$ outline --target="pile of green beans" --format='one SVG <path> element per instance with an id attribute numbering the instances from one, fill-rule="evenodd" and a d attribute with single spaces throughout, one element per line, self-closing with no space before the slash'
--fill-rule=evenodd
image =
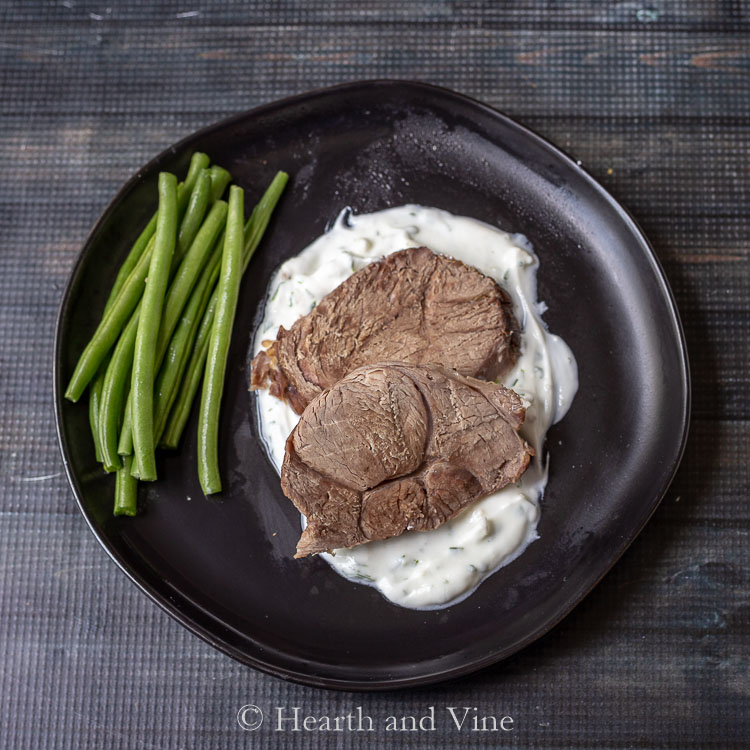
<path id="1" fill-rule="evenodd" d="M 242 276 L 263 235 L 288 180 L 288 174 L 279 171 L 245 222 L 243 189 L 231 184 L 227 203 L 221 198 L 232 179 L 228 171 L 211 163 L 207 155 L 195 153 L 183 183 L 170 173 L 160 173 L 158 181 L 158 208 L 133 245 L 118 272 L 97 328 L 81 355 L 66 390 L 65 397 L 76 403 L 88 388 L 90 423 L 95 455 L 106 471 L 116 473 L 114 514 L 132 516 L 137 512 L 138 480 L 152 481 L 157 478 L 155 447 L 177 448 L 202 380 L 198 435 L 198 476 L 205 495 L 221 492 L 218 450 L 220 408 L 230 340 Z"/>

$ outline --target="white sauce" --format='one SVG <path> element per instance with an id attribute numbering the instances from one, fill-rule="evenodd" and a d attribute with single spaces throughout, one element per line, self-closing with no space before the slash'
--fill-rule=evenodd
<path id="1" fill-rule="evenodd" d="M 469 595 L 483 579 L 520 555 L 537 536 L 540 502 L 547 480 L 547 461 L 542 459 L 544 438 L 549 427 L 565 415 L 578 388 L 577 369 L 573 354 L 562 339 L 549 333 L 541 317 L 547 305 L 536 301 L 536 275 L 538 260 L 523 235 L 511 236 L 487 224 L 433 208 L 407 205 L 365 215 L 349 216 L 345 210 L 331 229 L 281 266 L 272 280 L 264 316 L 254 342 L 255 354 L 262 348 L 262 341 L 274 339 L 281 324 L 288 328 L 350 275 L 371 262 L 403 248 L 422 245 L 462 261 L 495 279 L 513 298 L 515 315 L 522 329 L 521 354 L 515 367 L 503 381 L 527 401 L 526 420 L 520 434 L 533 446 L 536 456 L 519 482 L 474 503 L 453 520 L 430 532 L 408 532 L 398 537 L 321 555 L 344 577 L 372 585 L 395 604 L 414 609 L 444 607 Z M 287 438 L 299 419 L 292 409 L 263 390 L 257 392 L 261 433 L 271 459 L 280 472 Z"/>

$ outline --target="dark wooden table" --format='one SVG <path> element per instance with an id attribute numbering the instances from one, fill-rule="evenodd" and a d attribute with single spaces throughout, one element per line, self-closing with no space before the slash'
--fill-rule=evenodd
<path id="1" fill-rule="evenodd" d="M 562 0 L 556 2 L 293 0 L 170 2 L 96 0 L 5 0 L 0 7 L 0 394 L 0 473 L 3 489 L 0 510 L 0 746 L 4 748 L 210 748 L 371 747 L 666 748 L 744 748 L 750 746 L 750 604 L 749 399 L 750 7 L 741 0 L 606 2 Z M 502 665 L 456 683 L 418 691 L 377 695 L 334 693 L 295 686 L 245 668 L 200 642 L 151 603 L 118 571 L 87 530 L 65 480 L 55 436 L 51 392 L 53 327 L 62 289 L 88 230 L 123 181 L 148 159 L 181 137 L 226 115 L 314 87 L 380 76 L 438 83 L 484 100 L 546 136 L 576 158 L 633 212 L 654 244 L 678 300 L 690 350 L 694 391 L 691 436 L 683 466 L 656 515 L 625 556 L 577 610 L 545 638 Z M 248 703 L 265 709 L 298 706 L 313 716 L 345 714 L 358 706 L 377 719 L 460 705 L 515 719 L 511 733 L 457 733 L 444 720 L 435 733 L 276 732 L 267 724 L 256 732 L 243 732 L 236 720 L 237 710 Z"/>

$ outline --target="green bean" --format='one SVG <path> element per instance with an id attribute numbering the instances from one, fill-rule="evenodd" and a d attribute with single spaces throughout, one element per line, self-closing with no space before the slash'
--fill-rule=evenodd
<path id="1" fill-rule="evenodd" d="M 192 408 L 193 403 L 205 370 L 205 365 L 217 298 L 214 292 L 211 297 L 200 324 L 193 349 L 167 421 L 160 443 L 161 447 L 177 449 Z"/>
<path id="2" fill-rule="evenodd" d="M 227 186 L 231 180 L 231 174 L 225 169 L 217 165 L 212 165 L 209 169 L 211 177 L 211 200 L 213 202 L 221 198 Z"/>
<path id="3" fill-rule="evenodd" d="M 182 258 L 192 244 L 204 218 L 210 202 L 212 181 L 209 169 L 202 169 L 193 189 L 184 215 L 180 223 L 176 246 L 172 262 L 172 269 L 176 268 Z"/>
<path id="4" fill-rule="evenodd" d="M 199 276 L 213 251 L 216 238 L 220 232 L 227 216 L 227 203 L 220 200 L 215 202 L 193 243 L 180 264 L 167 292 L 156 347 L 156 368 L 160 365 L 172 334 L 182 311 Z"/>
<path id="5" fill-rule="evenodd" d="M 180 226 L 175 253 L 172 260 L 172 267 L 177 267 L 177 273 L 169 288 L 164 305 L 164 309 L 157 342 L 154 372 L 158 372 L 172 331 L 178 320 L 191 286 L 194 282 L 206 257 L 215 236 L 224 220 L 226 209 L 226 203 L 222 201 L 215 201 L 211 211 L 201 225 L 214 185 L 214 172 L 223 179 L 222 173 L 231 180 L 229 173 L 219 166 L 215 170 L 202 169 L 198 177 L 187 210 Z M 124 412 L 125 416 L 118 445 L 118 454 L 123 455 L 130 455 L 133 449 L 131 397 L 129 394 Z M 181 263 L 178 255 L 188 238 L 192 241 Z M 139 473 L 140 469 L 137 458 L 133 462 L 133 470 Z M 196 235 L 195 226 L 196 220 L 200 226 Z"/>
<path id="6" fill-rule="evenodd" d="M 140 258 L 156 228 L 157 212 L 152 217 L 131 248 L 116 277 L 105 308 L 105 313 Z M 184 212 L 196 181 L 202 170 L 208 167 L 210 159 L 205 153 L 195 152 L 192 157 L 185 180 L 178 187 L 178 211 L 181 215 Z"/>
<path id="7" fill-rule="evenodd" d="M 274 210 L 289 179 L 287 172 L 279 171 L 254 209 L 245 227 L 245 247 L 243 257 L 243 274 L 246 269 L 265 232 Z"/>
<path id="8" fill-rule="evenodd" d="M 89 423 L 94 445 L 95 458 L 97 462 L 102 463 L 102 452 L 99 437 L 99 415 L 102 378 L 98 374 L 96 378 L 93 382 L 90 391 L 88 408 L 89 414 Z"/>
<path id="9" fill-rule="evenodd" d="M 154 356 L 171 261 L 176 242 L 177 224 L 177 180 L 173 174 L 162 172 L 159 176 L 158 188 L 159 196 L 159 208 L 154 247 L 148 273 L 148 282 L 144 291 L 136 337 L 132 373 L 132 394 L 131 417 L 133 429 L 134 453 L 141 479 L 152 481 L 156 479 L 156 466 L 154 448 L 153 417 Z"/>
<path id="10" fill-rule="evenodd" d="M 105 312 L 94 334 L 81 355 L 67 388 L 65 395 L 66 399 L 76 402 L 95 375 L 141 297 L 153 247 L 154 238 L 152 234 L 137 258 L 132 248 L 125 262 L 127 267 L 134 260 L 130 273 L 118 277 L 105 307 Z M 208 166 L 209 161 L 206 155 L 199 152 L 193 155 L 186 180 L 178 191 L 178 210 L 183 210 L 187 202 L 192 186 L 201 170 Z M 147 230 L 143 231 L 136 244 L 140 242 Z"/>
<path id="11" fill-rule="evenodd" d="M 184 187 L 184 192 L 180 192 L 180 186 L 178 186 L 178 213 L 182 213 L 185 209 L 190 194 L 202 170 L 209 168 L 210 160 L 207 154 L 200 152 L 195 152 L 192 156 L 184 182 L 182 184 Z"/>
<path id="12" fill-rule="evenodd" d="M 114 512 L 115 516 L 125 515 L 130 516 L 135 516 L 137 512 L 137 494 L 138 480 L 131 475 L 131 466 L 132 458 L 129 456 L 124 457 L 122 467 L 117 470 L 116 477 Z"/>
<path id="13" fill-rule="evenodd" d="M 198 439 L 198 471 L 200 483 L 206 495 L 220 492 L 222 488 L 218 462 L 218 438 L 219 414 L 225 376 L 227 359 L 238 296 L 242 270 L 244 210 L 244 191 L 234 184 L 230 189 L 225 239 L 218 285 L 218 298 L 207 358 L 199 416 Z"/>
<path id="14" fill-rule="evenodd" d="M 157 214 L 155 213 L 132 247 L 129 253 L 119 270 L 104 308 L 104 315 L 108 312 L 122 287 L 142 255 L 154 233 Z M 103 463 L 103 455 L 100 437 L 101 433 L 100 424 L 101 397 L 106 370 L 108 366 L 108 360 L 106 356 L 90 386 L 89 407 L 89 416 L 96 457 L 98 462 Z M 105 470 L 111 471 L 105 465 Z"/>
<path id="15" fill-rule="evenodd" d="M 216 201 L 212 207 L 186 255 L 181 262 L 165 296 L 154 355 L 154 374 L 158 373 L 172 334 L 193 287 L 212 250 L 216 236 L 221 229 L 226 217 L 227 205 L 224 201 Z M 125 419 L 120 437 L 118 452 L 127 456 L 132 450 L 132 420 Z M 136 459 L 133 466 L 136 471 L 140 470 L 140 462 Z M 132 414 L 132 408 L 128 405 L 125 412 Z M 132 402 L 134 395 L 132 391 L 127 401 Z"/>
<path id="16" fill-rule="evenodd" d="M 148 245 L 150 240 L 154 233 L 156 225 L 157 214 L 155 213 L 134 243 L 119 270 L 114 282 L 104 311 L 106 312 L 109 308 L 130 274 L 137 264 Z"/>
<path id="17" fill-rule="evenodd" d="M 155 235 L 149 240 L 149 246 L 143 254 L 107 312 L 106 312 L 80 358 L 66 390 L 65 397 L 74 402 L 78 400 L 106 357 L 142 296 L 151 258 Z"/>
<path id="18" fill-rule="evenodd" d="M 214 290 L 199 327 L 194 346 L 165 427 L 160 443 L 163 447 L 176 449 L 181 439 L 204 371 L 210 333 L 212 328 L 217 294 Z M 254 209 L 245 226 L 244 234 L 243 273 L 246 269 L 266 229 L 276 205 L 288 181 L 288 174 L 279 171 Z"/>
<path id="19" fill-rule="evenodd" d="M 102 451 L 102 460 L 105 470 L 111 471 L 121 468 L 122 462 L 117 450 L 119 430 L 124 414 L 124 407 L 130 387 L 130 380 L 140 308 L 140 304 L 125 328 L 116 345 L 105 374 L 101 400 L 99 427 L 99 438 Z"/>
<path id="20" fill-rule="evenodd" d="M 222 234 L 216 244 L 214 252 L 193 290 L 170 342 L 156 380 L 154 410 L 155 439 L 158 446 L 165 429 L 166 422 L 178 391 L 186 367 L 188 363 L 204 312 L 208 304 L 219 273 L 224 235 Z"/>
<path id="21" fill-rule="evenodd" d="M 89 417 L 97 461 L 102 463 L 102 452 L 100 438 L 100 423 L 101 397 L 106 370 L 110 359 L 109 354 L 104 360 L 100 366 L 95 377 L 89 386 Z"/>
<path id="22" fill-rule="evenodd" d="M 128 395 L 123 415 L 123 419 L 117 451 L 120 456 L 133 455 L 133 450 L 132 416 L 131 401 L 130 393 Z"/>

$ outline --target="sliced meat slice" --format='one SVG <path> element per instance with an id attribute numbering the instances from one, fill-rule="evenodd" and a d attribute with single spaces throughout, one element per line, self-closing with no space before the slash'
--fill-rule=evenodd
<path id="1" fill-rule="evenodd" d="M 435 529 L 476 500 L 521 478 L 534 451 L 517 433 L 526 415 L 519 395 L 501 385 L 481 381 L 435 365 L 419 366 L 388 362 L 358 368 L 310 402 L 287 441 L 281 477 L 281 488 L 308 520 L 298 544 L 296 557 L 400 535 L 403 531 Z"/>
<path id="2" fill-rule="evenodd" d="M 311 400 L 357 367 L 383 361 L 399 361 L 415 364 L 436 364 L 454 368 L 461 374 L 494 380 L 511 368 L 517 358 L 518 334 L 509 296 L 496 282 L 468 265 L 421 247 L 402 250 L 370 264 L 350 277 L 330 293 L 307 315 L 297 320 L 289 330 L 280 327 L 276 340 L 253 359 L 251 385 L 253 389 L 268 387 L 272 394 L 286 401 L 300 414 Z"/>

